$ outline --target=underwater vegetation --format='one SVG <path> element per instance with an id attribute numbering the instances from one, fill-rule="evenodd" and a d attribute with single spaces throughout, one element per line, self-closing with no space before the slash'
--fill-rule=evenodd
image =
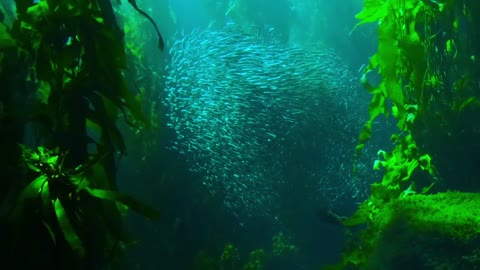
<path id="1" fill-rule="evenodd" d="M 117 190 L 118 158 L 126 153 L 127 144 L 117 123 L 123 122 L 140 135 L 150 128 L 159 128 L 162 116 L 157 107 L 160 102 L 166 107 L 166 125 L 176 134 L 169 148 L 182 155 L 210 192 L 223 195 L 223 204 L 242 221 L 255 216 L 276 216 L 289 203 L 292 212 L 296 211 L 294 201 L 326 202 L 318 216 L 338 217 L 332 209 L 348 197 L 362 202 L 352 217 L 334 219 L 351 229 L 351 238 L 336 269 L 474 269 L 480 267 L 480 251 L 478 215 L 478 155 L 480 151 L 479 50 L 480 2 L 457 0 L 365 0 L 355 32 L 366 23 L 375 23 L 378 30 L 378 50 L 370 59 L 361 79 L 353 75 L 333 50 L 324 48 L 293 48 L 280 42 L 274 29 L 236 26 L 213 27 L 180 34 L 173 44 L 164 41 L 151 17 L 134 1 L 16 0 L 15 11 L 2 1 L 0 16 L 0 167 L 1 171 L 0 214 L 2 269 L 107 269 L 119 267 L 125 250 L 133 241 L 122 224 L 125 211 L 131 209 L 152 218 L 159 218 L 156 210 Z M 199 255 L 199 269 L 263 269 L 271 257 L 300 253 L 298 248 L 279 234 L 274 237 L 272 250 L 255 249 L 240 259 L 235 247 L 228 244 L 217 260 Z M 380 116 L 396 121 L 397 129 L 391 136 L 392 148 L 379 150 L 377 160 L 371 161 L 368 143 Z M 139 27 L 128 27 L 133 17 L 123 26 L 116 22 L 115 8 L 120 2 L 127 4 L 153 24 L 150 35 L 141 35 Z M 154 38 L 153 48 L 168 48 L 166 73 L 160 75 L 146 63 L 142 37 Z M 241 1 L 231 1 L 232 7 L 224 12 L 243 17 Z M 368 109 L 362 106 L 364 98 L 359 81 L 372 96 Z M 154 138 L 147 138 L 139 148 L 150 149 L 159 145 Z M 379 179 L 369 172 L 372 168 L 383 175 Z M 137 39 L 125 45 L 124 35 Z M 126 76 L 133 76 L 137 79 L 129 82 Z M 372 77 L 381 79 L 374 84 Z"/>
<path id="2" fill-rule="evenodd" d="M 221 254 L 218 258 L 209 255 L 202 251 L 198 252 L 195 261 L 195 263 L 192 270 L 212 270 L 216 269 L 221 270 L 253 270 L 274 269 L 278 269 L 279 265 L 284 264 L 282 269 L 289 269 L 292 265 L 287 264 L 289 258 L 293 261 L 297 258 L 298 250 L 296 246 L 292 244 L 289 238 L 281 232 L 273 236 L 271 247 L 263 249 L 254 249 L 247 253 L 241 252 L 238 247 L 230 243 L 226 244 Z M 285 268 L 285 263 L 287 263 Z"/>
<path id="3" fill-rule="evenodd" d="M 365 262 L 360 251 L 356 250 L 352 255 L 351 259 L 355 258 L 365 269 L 384 269 L 389 266 L 393 269 L 474 269 L 479 266 L 480 260 L 478 251 L 480 242 L 479 236 L 478 206 L 480 195 L 476 193 L 446 192 L 428 195 L 416 194 L 401 198 L 393 199 L 374 212 L 369 212 L 371 217 L 371 225 L 362 233 L 365 240 L 363 247 L 370 255 Z M 349 226 L 358 221 L 354 217 L 345 224 Z M 361 211 L 369 211 L 366 206 L 362 206 Z"/>
<path id="4" fill-rule="evenodd" d="M 125 249 L 134 242 L 123 225 L 123 217 L 128 209 L 133 209 L 150 218 L 156 219 L 160 216 L 156 210 L 118 190 L 116 173 L 118 157 L 126 152 L 126 144 L 117 124 L 117 120 L 123 120 L 133 129 L 146 128 L 148 124 L 138 101 L 131 91 L 123 73 L 127 66 L 125 47 L 123 41 L 123 30 L 119 27 L 110 1 L 64 1 L 46 0 L 34 1 L 5 1 L 0 12 L 0 127 L 2 156 L 0 162 L 2 189 L 0 193 L 0 226 L 2 230 L 2 240 L 1 249 L 3 269 L 28 269 L 37 267 L 47 269 L 101 269 L 120 266 Z M 130 0 L 127 4 L 134 6 L 138 12 L 142 13 L 134 0 Z M 160 42 L 163 37 L 157 32 Z"/>
<path id="5" fill-rule="evenodd" d="M 354 235 L 347 245 L 341 263 L 328 269 L 478 269 L 478 212 L 475 206 L 478 202 L 478 168 L 472 165 L 478 163 L 478 142 L 480 138 L 477 121 L 479 110 L 479 66 L 478 59 L 480 38 L 474 26 L 478 25 L 479 3 L 452 0 L 443 2 L 410 0 L 402 1 L 389 1 L 365 0 L 363 10 L 356 16 L 360 21 L 357 26 L 373 22 L 378 23 L 378 51 L 371 58 L 362 78 L 363 85 L 373 95 L 369 108 L 370 117 L 360 134 L 360 143 L 356 150 L 361 150 L 372 134 L 372 123 L 380 114 L 396 119 L 398 131 L 391 135 L 393 149 L 388 151 L 380 150 L 372 167 L 383 172 L 383 178 L 371 185 L 371 195 L 359 208 L 355 214 L 343 222 L 347 226 L 364 225 L 358 229 L 353 227 Z M 381 76 L 381 82 L 377 84 L 369 83 L 369 77 L 372 73 Z"/>
<path id="6" fill-rule="evenodd" d="M 368 163 L 363 160 L 358 165 L 359 170 L 357 174 L 352 173 L 355 142 L 365 119 L 361 105 L 363 96 L 359 92 L 358 80 L 332 49 L 319 48 L 310 50 L 289 47 L 279 41 L 273 28 L 259 27 L 248 34 L 234 24 L 217 29 L 213 28 L 180 34 L 170 48 L 165 73 L 165 91 L 162 98 L 166 108 L 167 126 L 176 133 L 171 148 L 184 156 L 188 161 L 191 170 L 203 176 L 203 182 L 212 194 L 223 193 L 225 205 L 242 220 L 253 216 L 276 215 L 279 206 L 284 198 L 280 193 L 302 184 L 312 197 L 319 195 L 332 206 L 345 196 L 363 199 L 368 187 L 368 181 L 365 177 Z M 301 171 L 302 175 L 294 175 L 293 170 Z M 309 162 L 300 163 L 299 158 Z"/>

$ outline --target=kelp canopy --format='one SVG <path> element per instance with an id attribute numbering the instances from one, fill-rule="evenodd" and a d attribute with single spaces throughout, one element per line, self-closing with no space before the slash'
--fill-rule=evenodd
<path id="1" fill-rule="evenodd" d="M 131 241 L 122 224 L 121 212 L 130 208 L 151 218 L 158 218 L 157 211 L 116 190 L 116 155 L 125 153 L 126 147 L 116 121 L 121 118 L 134 128 L 148 127 L 148 120 L 143 114 L 140 102 L 130 90 L 124 75 L 128 63 L 123 40 L 123 30 L 118 26 L 111 3 L 107 0 L 88 1 L 58 0 L 41 0 L 37 2 L 18 0 L 16 4 L 16 18 L 10 25 L 0 21 L 0 129 L 2 188 L 0 192 L 2 241 L 3 264 L 18 269 L 101 269 L 118 261 L 123 250 Z M 134 0 L 129 0 L 130 5 L 154 23 L 136 4 Z M 158 31 L 159 47 L 163 49 L 163 41 Z"/>

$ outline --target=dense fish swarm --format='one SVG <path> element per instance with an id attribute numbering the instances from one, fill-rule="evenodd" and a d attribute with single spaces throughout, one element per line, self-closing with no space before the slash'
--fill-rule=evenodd
<path id="1" fill-rule="evenodd" d="M 311 193 L 305 195 L 317 198 L 332 207 L 345 196 L 359 198 L 368 188 L 368 183 L 362 180 L 362 174 L 352 174 L 353 152 L 360 129 L 365 120 L 363 116 L 365 111 L 357 94 L 357 81 L 333 50 L 325 49 L 309 51 L 282 45 L 275 37 L 273 29 L 265 29 L 252 34 L 248 34 L 228 25 L 225 29 L 197 31 L 181 35 L 169 50 L 169 61 L 166 67 L 164 101 L 167 111 L 167 125 L 174 130 L 175 138 L 171 148 L 186 156 L 192 171 L 202 175 L 204 183 L 213 194 L 220 193 L 224 196 L 224 203 L 236 216 L 243 217 L 268 215 L 277 210 L 290 188 L 300 185 Z"/>

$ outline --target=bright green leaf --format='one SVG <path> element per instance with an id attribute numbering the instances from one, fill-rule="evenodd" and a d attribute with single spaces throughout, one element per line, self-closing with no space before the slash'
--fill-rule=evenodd
<path id="1" fill-rule="evenodd" d="M 50 9 L 47 1 L 41 0 L 36 4 L 28 8 L 27 11 L 28 18 L 32 18 L 33 22 L 37 23 L 42 19 L 47 17 L 50 13 Z"/>
<path id="2" fill-rule="evenodd" d="M 411 123 L 413 123 L 415 119 L 415 114 L 411 113 L 408 113 L 406 119 L 405 118 L 406 122 Z"/>
<path id="3" fill-rule="evenodd" d="M 392 170 L 386 172 L 382 180 L 382 185 L 387 186 L 392 186 L 396 183 L 400 176 L 400 172 L 397 170 Z"/>
<path id="4" fill-rule="evenodd" d="M 41 197 L 44 213 L 46 213 L 51 205 L 51 200 L 50 196 L 49 183 L 50 182 L 46 181 L 41 189 Z"/>
<path id="5" fill-rule="evenodd" d="M 371 128 L 372 130 L 372 121 L 368 121 L 364 126 L 360 134 L 360 138 L 359 139 L 361 143 L 363 143 L 367 141 L 367 140 L 371 138 L 372 133 Z"/>
<path id="6" fill-rule="evenodd" d="M 453 49 L 454 44 L 455 44 L 453 40 L 451 39 L 450 39 L 446 41 L 446 51 L 447 53 L 451 53 Z"/>
<path id="7" fill-rule="evenodd" d="M 52 156 L 47 159 L 47 163 L 51 165 L 56 165 L 58 160 L 59 155 L 58 157 L 58 155 L 53 155 L 55 156 Z"/>
<path id="8" fill-rule="evenodd" d="M 456 18 L 453 24 L 453 28 L 456 32 L 458 30 L 459 26 L 459 20 L 460 19 Z"/>
<path id="9" fill-rule="evenodd" d="M 103 24 L 104 23 L 104 19 L 101 17 L 97 16 L 93 16 L 93 17 L 98 23 Z"/>
<path id="10" fill-rule="evenodd" d="M 403 106 L 404 104 L 404 97 L 400 83 L 401 82 L 390 80 L 385 80 L 385 86 L 387 94 L 387 96 L 392 102 L 398 106 Z"/>
<path id="11" fill-rule="evenodd" d="M 397 106 L 395 105 L 393 105 L 391 109 L 392 111 L 392 115 L 396 118 L 398 119 L 399 117 L 399 110 Z"/>
<path id="12" fill-rule="evenodd" d="M 375 94 L 373 97 L 369 106 L 370 121 L 373 121 L 377 116 L 381 114 L 385 114 L 386 110 L 385 109 L 386 104 L 385 103 L 385 96 L 381 94 Z"/>
<path id="13" fill-rule="evenodd" d="M 411 176 L 411 175 L 415 169 L 418 165 L 418 161 L 416 160 L 412 160 L 411 162 L 407 163 L 407 175 L 402 178 L 402 181 L 404 181 L 408 180 Z"/>
<path id="14" fill-rule="evenodd" d="M 58 219 L 59 225 L 66 240 L 74 251 L 81 257 L 84 257 L 85 251 L 81 241 L 72 225 L 62 204 L 59 199 L 51 200 L 54 207 L 57 219 Z"/>
<path id="15" fill-rule="evenodd" d="M 466 107 L 473 103 L 477 101 L 476 97 L 471 97 L 467 99 L 463 102 L 462 103 L 458 108 L 459 113 L 460 112 L 463 111 Z"/>
<path id="16" fill-rule="evenodd" d="M 416 194 L 416 189 L 415 184 L 413 181 L 408 188 L 406 190 L 402 191 L 399 197 L 401 199 L 403 199 L 409 196 L 410 195 Z"/>
<path id="17" fill-rule="evenodd" d="M 47 176 L 43 175 L 41 175 L 38 177 L 28 185 L 27 186 L 23 191 L 21 197 L 23 200 L 28 199 L 30 199 L 40 195 L 41 192 L 44 185 L 47 181 Z"/>
<path id="18" fill-rule="evenodd" d="M 374 161 L 373 170 L 380 170 L 382 163 L 382 161 L 378 160 L 376 160 Z"/>
<path id="19" fill-rule="evenodd" d="M 364 5 L 362 11 L 354 17 L 361 21 L 355 25 L 354 29 L 358 26 L 366 23 L 375 22 L 383 18 L 388 14 L 388 10 L 387 7 L 388 3 L 384 0 L 365 0 Z"/>

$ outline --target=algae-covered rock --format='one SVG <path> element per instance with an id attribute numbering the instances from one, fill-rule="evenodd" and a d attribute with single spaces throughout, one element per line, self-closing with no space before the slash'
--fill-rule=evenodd
<path id="1" fill-rule="evenodd" d="M 396 227 L 398 223 L 404 222 L 408 228 L 419 233 L 431 233 L 435 234 L 439 237 L 447 237 L 457 241 L 467 242 L 478 239 L 480 228 L 480 194 L 476 193 L 450 192 L 445 192 L 432 195 L 413 195 L 400 199 L 394 200 L 386 204 L 384 209 L 379 212 L 374 222 L 379 230 L 388 230 L 390 226 Z"/>
<path id="2" fill-rule="evenodd" d="M 380 207 L 375 209 L 374 214 L 369 216 L 367 226 L 360 239 L 355 239 L 350 248 L 344 255 L 343 260 L 339 269 L 379 269 L 383 270 L 394 269 L 477 269 L 480 265 L 480 194 L 474 193 L 452 192 L 446 192 L 429 195 L 416 194 L 392 200 Z"/>

